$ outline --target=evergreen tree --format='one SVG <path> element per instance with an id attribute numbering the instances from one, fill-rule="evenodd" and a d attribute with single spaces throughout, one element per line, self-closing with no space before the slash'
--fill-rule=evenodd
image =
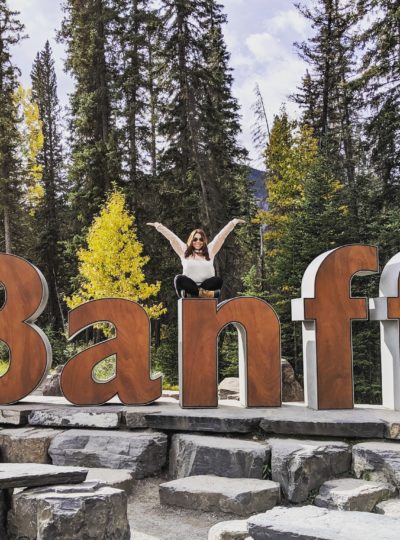
<path id="1" fill-rule="evenodd" d="M 60 305 L 59 288 L 63 278 L 61 274 L 61 263 L 60 242 L 63 237 L 61 229 L 64 201 L 63 164 L 60 128 L 60 115 L 57 91 L 57 84 L 53 58 L 49 42 L 47 41 L 43 50 L 37 54 L 31 71 L 32 89 L 32 97 L 38 109 L 41 122 L 43 137 L 43 145 L 37 157 L 37 164 L 41 171 L 41 180 L 43 188 L 43 195 L 36 211 L 36 257 L 37 263 L 42 270 L 49 286 L 49 301 L 47 309 L 49 321 L 55 329 L 63 330 L 63 317 Z"/>
<path id="2" fill-rule="evenodd" d="M 115 119 L 112 114 L 113 98 L 111 94 L 109 54 L 110 45 L 110 19 L 112 15 L 106 0 L 68 0 L 64 5 L 64 19 L 59 37 L 66 45 L 67 55 L 66 68 L 76 80 L 75 90 L 71 96 L 71 164 L 69 176 L 72 187 L 71 196 L 76 219 L 82 226 L 87 226 L 98 209 L 113 181 L 120 181 L 120 161 L 116 138 Z"/>
<path id="3" fill-rule="evenodd" d="M 13 12 L 8 8 L 6 0 L 0 0 L 0 205 L 2 213 L 4 232 L 4 246 L 6 253 L 11 253 L 13 249 L 13 237 L 20 216 L 19 209 L 19 204 L 21 196 L 20 175 L 21 169 L 18 154 L 20 139 L 18 128 L 18 115 L 14 95 L 18 86 L 17 79 L 19 71 L 12 62 L 11 55 L 11 47 L 18 44 L 23 36 L 24 25 L 18 20 L 18 12 Z"/>

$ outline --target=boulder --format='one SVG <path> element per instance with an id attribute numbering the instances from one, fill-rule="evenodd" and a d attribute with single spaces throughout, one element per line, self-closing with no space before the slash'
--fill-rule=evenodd
<path id="1" fill-rule="evenodd" d="M 135 479 L 134 474 L 131 470 L 123 469 L 93 468 L 88 469 L 87 481 L 97 482 L 102 485 L 106 485 L 114 488 L 123 490 L 128 495 L 132 494 L 135 484 Z"/>
<path id="2" fill-rule="evenodd" d="M 127 517 L 127 497 L 123 491 L 89 482 L 78 485 L 70 485 L 47 487 L 25 490 L 13 496 L 12 501 L 12 507 L 8 515 L 8 528 L 9 540 L 17 540 L 24 538 L 31 540 L 51 540 L 60 539 L 89 540 L 130 540 L 130 532 Z"/>
<path id="3" fill-rule="evenodd" d="M 151 431 L 138 431 L 132 432 L 92 430 L 69 430 L 54 438 L 49 448 L 49 453 L 54 465 L 74 465 L 99 468 L 122 469 L 130 469 L 134 474 L 135 478 L 144 478 L 158 473 L 166 462 L 167 448 L 167 436 L 163 433 Z"/>
<path id="4" fill-rule="evenodd" d="M 53 371 L 47 375 L 45 380 L 42 386 L 42 394 L 45 396 L 64 396 L 61 390 L 60 381 L 60 375 L 62 370 L 64 366 L 60 365 L 55 367 Z"/>
<path id="5" fill-rule="evenodd" d="M 354 445 L 352 450 L 353 460 L 353 467 L 354 473 L 357 478 L 362 478 L 368 480 L 389 482 L 400 489 L 400 442 L 366 442 Z"/>
<path id="6" fill-rule="evenodd" d="M 85 481 L 87 474 L 87 469 L 76 467 L 58 467 L 53 465 L 28 463 L 23 464 L 17 463 L 0 463 L 0 489 L 16 488 L 38 486 L 59 484 L 72 483 L 79 483 Z"/>
<path id="7" fill-rule="evenodd" d="M 342 479 L 337 479 L 325 482 L 320 488 L 319 493 L 314 502 L 315 506 L 332 509 L 355 511 L 372 512 L 378 502 L 394 497 L 396 493 L 396 489 L 389 484 L 366 481 L 352 478 L 344 478 Z"/>
<path id="8" fill-rule="evenodd" d="M 279 482 L 285 497 L 291 502 L 298 503 L 306 501 L 311 491 L 318 489 L 325 481 L 349 472 L 351 464 L 351 453 L 350 446 L 344 442 L 330 441 L 283 439 L 272 438 L 269 442 L 271 449 L 271 464 L 272 480 Z"/>
<path id="9" fill-rule="evenodd" d="M 247 520 L 232 520 L 218 523 L 212 527 L 209 531 L 208 536 L 208 540 L 244 540 L 248 537 L 247 524 Z"/>
<path id="10" fill-rule="evenodd" d="M 159 491 L 161 504 L 211 512 L 226 512 L 246 516 L 255 512 L 264 511 L 276 505 L 280 499 L 280 488 L 278 483 L 266 480 L 239 478 L 226 478 L 204 475 L 184 478 L 160 484 Z"/>
<path id="11" fill-rule="evenodd" d="M 269 464 L 270 456 L 270 449 L 267 444 L 260 442 L 215 436 L 187 435 L 176 434 L 172 438 L 169 460 L 169 472 L 171 478 L 180 478 L 188 476 L 205 475 L 213 475 L 234 478 L 262 478 L 265 465 Z"/>
<path id="12" fill-rule="evenodd" d="M 399 540 L 399 524 L 397 520 L 375 514 L 356 512 L 346 512 L 324 509 L 313 506 L 304 506 L 302 507 L 277 507 L 265 513 L 249 518 L 247 523 L 250 536 L 254 540 L 378 540 Z"/>
<path id="13" fill-rule="evenodd" d="M 62 430 L 44 429 L 38 429 L 30 427 L 22 427 L 24 428 L 6 429 L 0 430 L 0 448 L 1 460 L 5 462 L 18 463 L 51 463 L 48 453 L 48 449 L 51 442 L 56 436 L 62 433 Z"/>
<path id="14" fill-rule="evenodd" d="M 376 505 L 375 510 L 376 514 L 382 514 L 394 518 L 400 518 L 400 498 L 395 498 L 397 499 L 392 499 L 381 502 Z"/>
<path id="15" fill-rule="evenodd" d="M 304 393 L 301 385 L 296 378 L 293 368 L 290 363 L 285 359 L 281 359 L 282 379 L 282 402 L 291 402 L 304 401 Z M 229 377 L 222 380 L 218 387 L 219 399 L 223 400 L 228 399 L 232 399 L 239 400 L 239 377 Z"/>

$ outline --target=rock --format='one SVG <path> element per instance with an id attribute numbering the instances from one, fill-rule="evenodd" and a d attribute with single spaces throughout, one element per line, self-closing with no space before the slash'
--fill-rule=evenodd
<path id="1" fill-rule="evenodd" d="M 131 535 L 130 540 L 162 540 L 160 538 L 148 535 L 144 533 L 137 531 L 131 531 Z"/>
<path id="2" fill-rule="evenodd" d="M 195 435 L 185 435 L 177 434 L 172 437 L 172 441 L 169 460 L 169 472 L 171 478 L 180 478 L 190 476 L 209 474 L 233 478 L 262 478 L 264 465 L 269 464 L 270 456 L 270 449 L 267 444 L 259 442 L 223 437 Z"/>
<path id="3" fill-rule="evenodd" d="M 9 503 L 10 493 L 6 490 L 0 490 L 0 539 L 5 540 L 9 540 L 6 531 L 6 525 L 7 515 L 9 507 Z"/>
<path id="4" fill-rule="evenodd" d="M 0 489 L 4 489 L 24 487 L 28 487 L 70 483 L 79 483 L 85 481 L 87 474 L 87 469 L 76 467 L 57 467 L 53 465 L 27 463 L 23 464 L 17 463 L 0 463 Z"/>
<path id="5" fill-rule="evenodd" d="M 389 484 L 365 481 L 352 478 L 344 478 L 342 479 L 337 479 L 325 482 L 320 488 L 319 493 L 314 502 L 315 506 L 332 509 L 355 511 L 372 512 L 376 504 L 392 497 L 396 495 L 396 489 Z"/>
<path id="6" fill-rule="evenodd" d="M 72 427 L 84 427 L 110 429 L 118 428 L 120 426 L 122 413 L 120 408 L 115 408 L 115 410 L 105 409 L 98 407 L 87 407 L 83 408 L 74 407 L 70 408 L 62 408 L 35 410 L 30 413 L 28 421 L 30 425 L 35 426 Z"/>
<path id="7" fill-rule="evenodd" d="M 393 519 L 375 514 L 356 512 L 346 512 L 324 509 L 313 506 L 304 506 L 302 507 L 277 507 L 265 513 L 250 517 L 247 522 L 250 536 L 254 540 L 378 540 L 399 540 L 399 522 Z"/>
<path id="8" fill-rule="evenodd" d="M 28 417 L 31 411 L 31 409 L 12 408 L 10 406 L 6 406 L 0 410 L 0 425 L 9 425 L 20 426 L 28 424 Z M 21 407 L 17 405 L 16 407 Z M 6 408 L 6 407 L 10 407 L 11 408 Z"/>
<path id="9" fill-rule="evenodd" d="M 280 489 L 279 484 L 267 480 L 226 478 L 204 475 L 184 478 L 160 484 L 159 489 L 161 504 L 205 511 L 233 513 L 239 515 L 249 515 L 255 512 L 264 511 L 276 505 L 280 498 Z"/>
<path id="10" fill-rule="evenodd" d="M 296 378 L 294 370 L 291 364 L 285 359 L 281 359 L 282 379 L 282 402 L 295 402 L 304 401 L 304 393 L 303 389 L 301 385 Z"/>
<path id="11" fill-rule="evenodd" d="M 46 377 L 44 384 L 42 386 L 42 394 L 45 396 L 63 396 L 60 385 L 60 375 L 64 365 L 56 366 L 52 373 L 49 373 Z"/>
<path id="12" fill-rule="evenodd" d="M 123 491 L 90 482 L 77 485 L 70 485 L 38 488 L 26 490 L 13 496 L 12 503 L 12 508 L 8 516 L 8 531 L 10 540 L 17 540 L 21 538 L 47 540 L 63 539 L 86 540 L 90 539 L 103 540 L 130 540 L 130 532 L 127 517 L 127 497 Z"/>
<path id="13" fill-rule="evenodd" d="M 247 520 L 232 520 L 218 523 L 212 527 L 209 531 L 208 536 L 208 540 L 244 540 L 248 537 L 247 524 Z"/>
<path id="14" fill-rule="evenodd" d="M 227 377 L 222 380 L 218 386 L 218 391 L 219 399 L 223 400 L 228 399 L 235 399 L 239 400 L 239 377 Z"/>
<path id="15" fill-rule="evenodd" d="M 301 405 L 293 405 L 283 404 L 280 408 L 268 409 L 260 424 L 261 429 L 267 433 L 279 435 L 296 435 L 316 437 L 322 436 L 333 437 L 364 438 L 383 438 L 386 428 L 385 422 L 381 419 L 376 417 L 372 414 L 373 410 L 356 409 L 346 410 L 313 410 Z M 386 414 L 392 411 L 385 411 Z"/>
<path id="16" fill-rule="evenodd" d="M 298 503 L 305 502 L 311 491 L 317 489 L 326 481 L 339 475 L 349 472 L 351 461 L 351 451 L 349 445 L 343 442 L 329 441 L 282 439 L 268 439 L 271 446 L 271 462 L 272 480 L 280 482 L 284 496 L 291 502 Z"/>
<path id="17" fill-rule="evenodd" d="M 385 481 L 390 483 L 400 489 L 400 442 L 366 442 L 354 445 L 352 450 L 353 458 L 353 469 L 357 478 L 363 478 L 367 480 L 380 481 Z"/>
<path id="18" fill-rule="evenodd" d="M 285 359 L 281 359 L 282 377 L 282 401 L 287 402 L 293 402 L 304 401 L 304 395 L 303 388 L 297 380 L 292 365 Z M 239 377 L 229 377 L 222 380 L 218 387 L 219 398 L 220 400 L 231 399 L 239 400 Z"/>
<path id="19" fill-rule="evenodd" d="M 400 518 L 400 499 L 396 498 L 378 503 L 375 508 L 375 512 L 378 514 L 382 514 L 394 518 Z"/>
<path id="20" fill-rule="evenodd" d="M 167 436 L 161 432 L 143 431 L 128 432 L 118 431 L 109 432 L 100 430 L 69 430 L 58 436 L 53 440 L 48 450 L 54 465 L 75 465 L 91 467 L 117 469 L 130 469 L 134 474 L 135 478 L 143 478 L 158 473 L 166 462 L 167 446 Z"/>
<path id="21" fill-rule="evenodd" d="M 11 429 L 4 429 L 0 431 L 0 449 L 2 461 L 14 463 L 51 463 L 48 451 L 49 446 L 54 437 L 62 433 L 60 430 L 44 429 L 37 429 L 30 427 Z"/>
<path id="22" fill-rule="evenodd" d="M 123 469 L 93 468 L 88 469 L 87 481 L 97 482 L 97 483 L 125 491 L 127 495 L 132 494 L 135 484 L 135 478 L 133 473 L 131 470 Z"/>

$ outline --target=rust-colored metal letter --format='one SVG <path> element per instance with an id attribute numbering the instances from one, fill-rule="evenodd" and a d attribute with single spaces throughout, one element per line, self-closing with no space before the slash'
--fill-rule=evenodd
<path id="1" fill-rule="evenodd" d="M 281 370 L 280 347 L 280 326 L 278 317 L 272 308 L 263 300 L 252 297 L 230 299 L 217 306 L 217 299 L 189 299 L 179 300 L 179 353 L 180 403 L 182 408 L 218 408 L 217 351 L 217 342 L 219 334 L 225 326 L 231 323 L 238 329 L 239 346 L 239 363 L 240 397 L 243 405 L 251 407 L 272 407 L 281 405 Z"/>
<path id="2" fill-rule="evenodd" d="M 378 272 L 378 253 L 376 247 L 364 245 L 348 245 L 331 250 L 320 255 L 309 265 L 303 277 L 301 292 L 303 297 L 292 301 L 292 320 L 303 320 L 303 347 L 305 390 L 306 403 L 313 409 L 337 409 L 354 408 L 353 390 L 352 341 L 351 320 L 368 320 L 368 302 L 366 298 L 355 298 L 351 296 L 351 280 L 354 275 L 366 275 Z"/>
<path id="3" fill-rule="evenodd" d="M 100 322 L 111 322 L 115 327 L 116 336 L 86 349 L 69 360 L 66 364 L 62 372 L 60 381 L 63 394 L 68 400 L 77 405 L 98 405 L 106 402 L 116 395 L 126 405 L 137 405 L 149 403 L 159 398 L 162 391 L 162 377 L 158 376 L 153 380 L 150 376 L 150 321 L 144 309 L 136 303 L 125 299 L 102 299 L 90 301 L 69 312 L 69 335 L 70 339 L 86 328 Z M 116 356 L 116 374 L 114 378 L 106 382 L 97 382 L 93 377 L 93 369 L 99 362 L 115 353 Z"/>
<path id="4" fill-rule="evenodd" d="M 47 338 L 41 329 L 33 324 L 42 312 L 47 302 L 48 292 L 46 281 L 41 273 L 36 267 L 20 257 L 6 254 L 0 254 L 0 281 L 5 287 L 5 303 L 0 312 L 0 339 L 6 343 L 10 351 L 10 361 L 8 370 L 0 379 L 0 404 L 6 404 L 15 402 L 30 394 L 41 382 L 45 376 L 51 364 L 51 348 Z"/>

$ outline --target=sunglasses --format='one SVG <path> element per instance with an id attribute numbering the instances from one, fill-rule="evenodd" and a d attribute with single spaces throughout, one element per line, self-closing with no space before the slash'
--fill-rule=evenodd
<path id="1" fill-rule="evenodd" d="M 193 237 L 193 242 L 199 241 L 203 242 L 203 238 L 199 237 L 195 237 L 194 239 Z"/>

